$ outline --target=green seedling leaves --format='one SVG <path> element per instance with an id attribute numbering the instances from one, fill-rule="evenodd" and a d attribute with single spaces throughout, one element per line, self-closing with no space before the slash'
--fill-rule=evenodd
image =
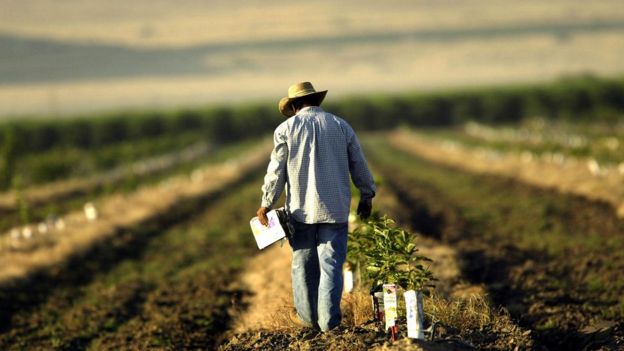
<path id="1" fill-rule="evenodd" d="M 349 234 L 349 242 L 348 261 L 359 271 L 358 267 L 365 267 L 365 281 L 369 282 L 373 289 L 385 283 L 393 283 L 406 290 L 412 289 L 426 292 L 433 287 L 432 283 L 435 279 L 430 271 L 421 263 L 432 260 L 422 255 L 414 255 L 418 250 L 414 240 L 416 236 L 403 229 L 396 226 L 394 220 L 385 216 L 381 218 L 369 220 L 365 223 L 360 223 L 354 231 Z"/>

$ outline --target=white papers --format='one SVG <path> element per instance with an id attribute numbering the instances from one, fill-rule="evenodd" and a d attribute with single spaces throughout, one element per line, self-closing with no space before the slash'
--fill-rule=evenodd
<path id="1" fill-rule="evenodd" d="M 353 273 L 350 268 L 348 266 L 343 269 L 344 290 L 344 292 L 349 293 L 351 293 L 354 287 L 353 274 Z"/>
<path id="2" fill-rule="evenodd" d="M 262 225 L 257 217 L 252 218 L 250 221 L 250 225 L 255 239 L 259 249 L 262 249 L 279 240 L 285 237 L 285 233 L 283 229 L 280 224 L 277 214 L 275 210 L 272 210 L 267 213 L 268 222 L 268 226 Z"/>

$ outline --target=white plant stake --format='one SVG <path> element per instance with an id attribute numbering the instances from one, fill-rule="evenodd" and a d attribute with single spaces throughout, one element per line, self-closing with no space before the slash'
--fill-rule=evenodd
<path id="1" fill-rule="evenodd" d="M 56 229 L 56 230 L 60 230 L 60 231 L 64 230 L 66 226 L 65 225 L 65 221 L 61 218 L 57 220 L 56 220 L 54 225 Z"/>
<path id="2" fill-rule="evenodd" d="M 27 226 L 22 229 L 22 234 L 23 238 L 27 239 L 31 239 L 33 237 L 33 233 L 31 228 Z"/>
<path id="3" fill-rule="evenodd" d="M 406 301 L 406 306 L 407 326 L 408 338 L 413 338 L 417 339 L 424 340 L 423 311 L 423 301 L 422 292 L 417 292 L 413 290 L 409 290 L 404 293 L 405 303 Z"/>
<path id="4" fill-rule="evenodd" d="M 347 293 L 351 293 L 354 287 L 353 273 L 351 269 L 350 265 L 347 264 L 343 270 L 344 290 Z"/>
<path id="5" fill-rule="evenodd" d="M 395 321 L 397 317 L 397 303 L 396 284 L 383 284 L 383 295 L 385 319 L 385 329 L 387 330 L 395 326 Z"/>
<path id="6" fill-rule="evenodd" d="M 96 220 L 98 218 L 98 214 L 96 209 L 93 203 L 89 202 L 84 205 L 84 210 L 87 220 L 92 221 Z"/>
<path id="7" fill-rule="evenodd" d="M 47 234 L 48 230 L 48 225 L 44 222 L 40 222 L 42 223 L 39 223 L 37 228 L 39 233 L 42 234 Z"/>

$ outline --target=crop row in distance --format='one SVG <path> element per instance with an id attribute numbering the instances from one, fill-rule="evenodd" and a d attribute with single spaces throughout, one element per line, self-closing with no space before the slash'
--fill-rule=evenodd
<path id="1" fill-rule="evenodd" d="M 94 149 L 72 148 L 55 148 L 38 153 L 23 155 L 15 162 L 14 173 L 21 177 L 22 186 L 27 187 L 67 178 L 82 178 L 110 170 L 116 167 L 123 167 L 135 162 L 185 149 L 201 143 L 208 145 L 207 139 L 199 133 L 190 132 L 182 135 L 167 135 L 151 139 L 135 141 L 130 140 Z"/>
<path id="2" fill-rule="evenodd" d="M 171 223 L 186 218 L 210 202 L 221 193 L 245 180 L 260 169 L 267 155 L 267 144 L 263 143 L 242 157 L 223 163 L 198 169 L 199 176 L 191 181 L 185 176 L 169 179 L 166 183 L 151 187 L 146 187 L 128 196 L 120 195 L 112 196 L 102 200 L 97 209 L 93 206 L 87 207 L 85 213 L 81 211 L 68 214 L 65 218 L 66 227 L 52 233 L 47 233 L 36 238 L 32 238 L 27 242 L 2 242 L 4 250 L 0 250 L 0 256 L 8 263 L 0 268 L 0 285 L 17 283 L 37 272 L 58 265 L 72 257 L 80 256 L 87 250 L 114 237 L 120 231 L 140 231 L 143 226 Z"/>
<path id="3" fill-rule="evenodd" d="M 447 126 L 474 120 L 490 123 L 506 123 L 517 122 L 528 116 L 542 116 L 546 118 L 575 120 L 586 119 L 609 121 L 617 120 L 624 109 L 624 78 L 611 79 L 580 76 L 546 83 L 405 94 L 392 96 L 366 96 L 347 98 L 327 102 L 328 109 L 345 118 L 358 130 L 388 129 L 403 124 L 422 126 Z M 0 185 L 10 184 L 12 164 L 23 155 L 40 153 L 59 148 L 64 149 L 78 148 L 92 150 L 127 141 L 136 141 L 191 132 L 201 133 L 213 144 L 239 140 L 260 135 L 271 131 L 283 120 L 272 103 L 240 106 L 221 106 L 171 111 L 119 112 L 94 116 L 72 117 L 61 119 L 29 119 L 11 120 L 0 125 L 0 163 L 2 177 Z"/>
<path id="4" fill-rule="evenodd" d="M 50 183 L 41 188 L 37 187 L 29 188 L 15 194 L 4 194 L 1 198 L 16 195 L 15 202 L 0 204 L 0 233 L 11 230 L 11 236 L 18 238 L 29 236 L 23 234 L 28 233 L 36 234 L 41 232 L 40 227 L 46 232 L 51 224 L 59 220 L 68 212 L 78 209 L 88 202 L 95 201 L 102 197 L 116 193 L 135 191 L 138 187 L 155 183 L 176 175 L 187 173 L 192 180 L 195 174 L 194 170 L 207 165 L 218 163 L 239 155 L 246 151 L 258 141 L 254 139 L 247 141 L 218 148 L 186 159 L 178 153 L 168 153 L 174 161 L 164 165 L 159 162 L 151 162 L 160 167 L 147 168 L 144 172 L 133 170 L 141 167 L 147 160 L 128 165 L 128 169 L 123 167 L 114 171 L 116 176 L 101 174 L 77 181 L 72 180 Z M 153 160 L 160 161 L 160 157 Z"/>
<path id="5" fill-rule="evenodd" d="M 589 124 L 585 123 L 577 124 L 547 121 L 543 119 L 529 119 L 520 123 L 502 126 L 489 125 L 473 121 L 451 128 L 423 129 L 423 136 L 431 137 L 435 140 L 445 140 L 451 143 L 456 143 L 474 148 L 485 148 L 502 151 L 511 151 L 523 154 L 525 158 L 530 158 L 551 155 L 558 159 L 565 158 L 583 158 L 592 159 L 601 164 L 619 165 L 623 160 L 621 156 L 624 148 L 624 124 L 614 125 Z"/>

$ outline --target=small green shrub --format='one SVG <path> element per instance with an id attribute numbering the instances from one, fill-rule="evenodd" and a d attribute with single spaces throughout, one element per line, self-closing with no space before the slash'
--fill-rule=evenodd
<path id="1" fill-rule="evenodd" d="M 386 216 L 379 219 L 372 219 L 357 227 L 350 235 L 348 261 L 356 266 L 359 272 L 364 268 L 366 282 L 370 282 L 373 290 L 378 290 L 384 283 L 393 283 L 406 290 L 417 290 L 426 293 L 431 289 L 435 280 L 431 271 L 423 264 L 432 260 L 427 257 L 417 254 L 418 250 L 413 240 L 414 236 L 405 230 L 394 225 L 394 221 Z"/>

